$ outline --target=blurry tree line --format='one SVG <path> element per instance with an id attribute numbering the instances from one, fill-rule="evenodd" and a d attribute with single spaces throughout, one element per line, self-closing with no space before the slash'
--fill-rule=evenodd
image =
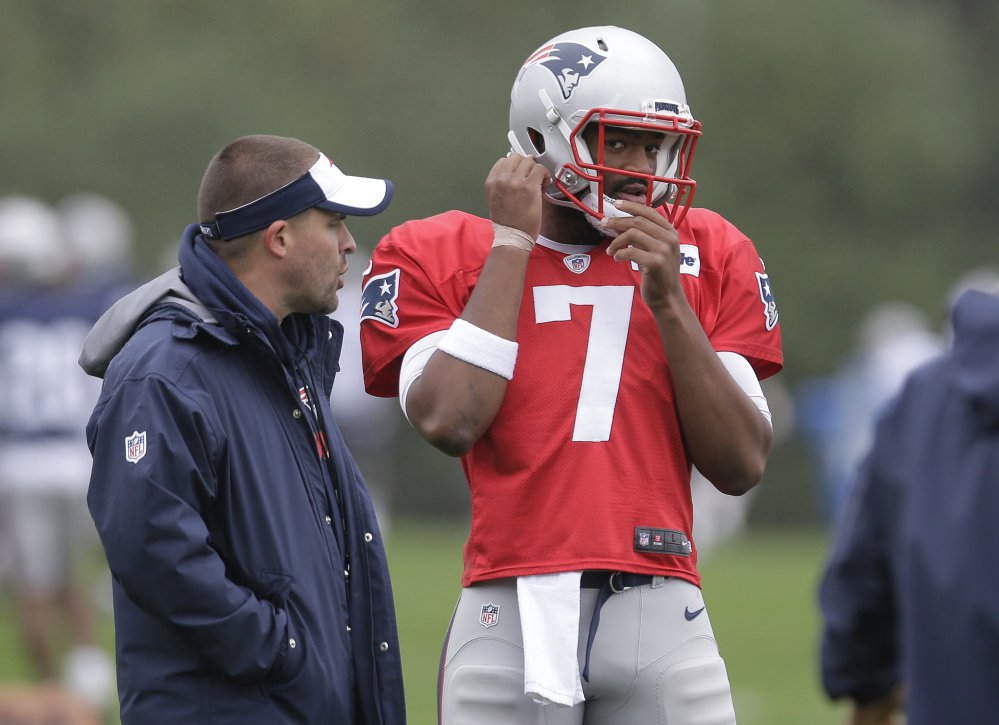
<path id="1" fill-rule="evenodd" d="M 999 212 L 992 200 L 999 182 L 999 144 L 992 125 L 997 113 L 995 32 L 999 10 L 983 0 L 935 3 L 886 0 L 711 2 L 707 0 L 638 0 L 622 5 L 594 1 L 477 3 L 321 0 L 176 0 L 164 4 L 119 0 L 0 0 L 0 194 L 24 192 L 50 201 L 80 189 L 101 192 L 121 202 L 134 218 L 147 274 L 159 272 L 185 223 L 194 221 L 196 192 L 208 158 L 231 138 L 251 132 L 297 136 L 324 148 L 347 172 L 387 176 L 396 184 L 396 199 L 384 215 L 351 223 L 363 251 L 401 221 L 457 207 L 484 214 L 482 180 L 496 158 L 505 153 L 509 90 L 520 63 L 544 40 L 573 26 L 615 24 L 642 32 L 669 52 L 685 80 L 689 103 L 705 129 L 693 167 L 698 186 L 695 202 L 727 215 L 758 244 L 774 285 L 785 335 L 785 383 L 829 372 L 841 359 L 864 312 L 882 299 L 907 299 L 942 323 L 944 298 L 951 283 L 967 268 L 998 261 L 992 234 Z M 406 434 L 396 454 L 408 462 L 393 497 L 404 506 L 442 511 L 462 508 L 457 466 Z M 812 493 L 805 453 L 792 442 L 775 453 L 757 509 L 764 520 L 806 516 Z"/>

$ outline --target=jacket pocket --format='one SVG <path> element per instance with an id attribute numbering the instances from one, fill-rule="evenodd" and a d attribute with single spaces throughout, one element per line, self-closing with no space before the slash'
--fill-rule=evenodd
<path id="1" fill-rule="evenodd" d="M 245 710 L 245 701 L 260 704 L 268 703 L 269 699 L 263 685 L 244 684 L 220 677 L 214 676 L 207 681 L 210 699 L 210 710 L 213 720 L 226 721 L 239 721 L 240 713 L 252 713 L 256 710 Z"/>
<path id="2" fill-rule="evenodd" d="M 257 594 L 259 598 L 267 600 L 281 608 L 286 605 L 294 580 L 294 576 L 279 572 L 261 571 L 259 587 Z"/>

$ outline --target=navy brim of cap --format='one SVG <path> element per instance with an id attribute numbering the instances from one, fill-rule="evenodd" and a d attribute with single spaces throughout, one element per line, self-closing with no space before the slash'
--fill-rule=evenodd
<path id="1" fill-rule="evenodd" d="M 202 233 L 211 239 L 227 240 L 240 237 L 265 228 L 277 220 L 290 218 L 313 207 L 354 216 L 370 216 L 378 214 L 388 206 L 393 196 L 393 186 L 389 180 L 345 175 L 322 154 L 311 169 L 296 180 L 258 199 L 231 210 L 217 213 L 214 222 L 201 222 L 200 227 Z"/>

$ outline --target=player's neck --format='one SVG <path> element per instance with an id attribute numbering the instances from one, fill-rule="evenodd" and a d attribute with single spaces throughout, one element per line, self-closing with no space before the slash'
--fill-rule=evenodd
<path id="1" fill-rule="evenodd" d="M 545 201 L 543 208 L 541 230 L 541 235 L 560 244 L 593 246 L 602 242 L 604 238 L 586 219 L 585 214 L 580 210 Z"/>

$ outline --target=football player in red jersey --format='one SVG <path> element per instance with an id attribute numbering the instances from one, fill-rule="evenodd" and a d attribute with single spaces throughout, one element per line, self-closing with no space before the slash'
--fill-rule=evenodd
<path id="1" fill-rule="evenodd" d="M 361 329 L 366 387 L 373 395 L 398 396 L 409 422 L 435 447 L 460 458 L 471 491 L 472 523 L 464 554 L 463 587 L 445 645 L 440 680 L 440 722 L 539 723 L 733 723 L 735 718 L 728 678 L 701 594 L 692 527 L 691 468 L 695 465 L 721 492 L 740 496 L 762 478 L 773 434 L 760 381 L 782 368 L 780 329 L 769 279 L 753 243 L 719 214 L 690 206 L 695 186 L 689 168 L 700 133 L 675 66 L 661 49 L 640 35 L 612 26 L 567 31 L 528 57 L 513 85 L 510 113 L 512 153 L 496 162 L 486 180 L 489 220 L 456 211 L 398 226 L 379 242 L 364 280 Z"/>

